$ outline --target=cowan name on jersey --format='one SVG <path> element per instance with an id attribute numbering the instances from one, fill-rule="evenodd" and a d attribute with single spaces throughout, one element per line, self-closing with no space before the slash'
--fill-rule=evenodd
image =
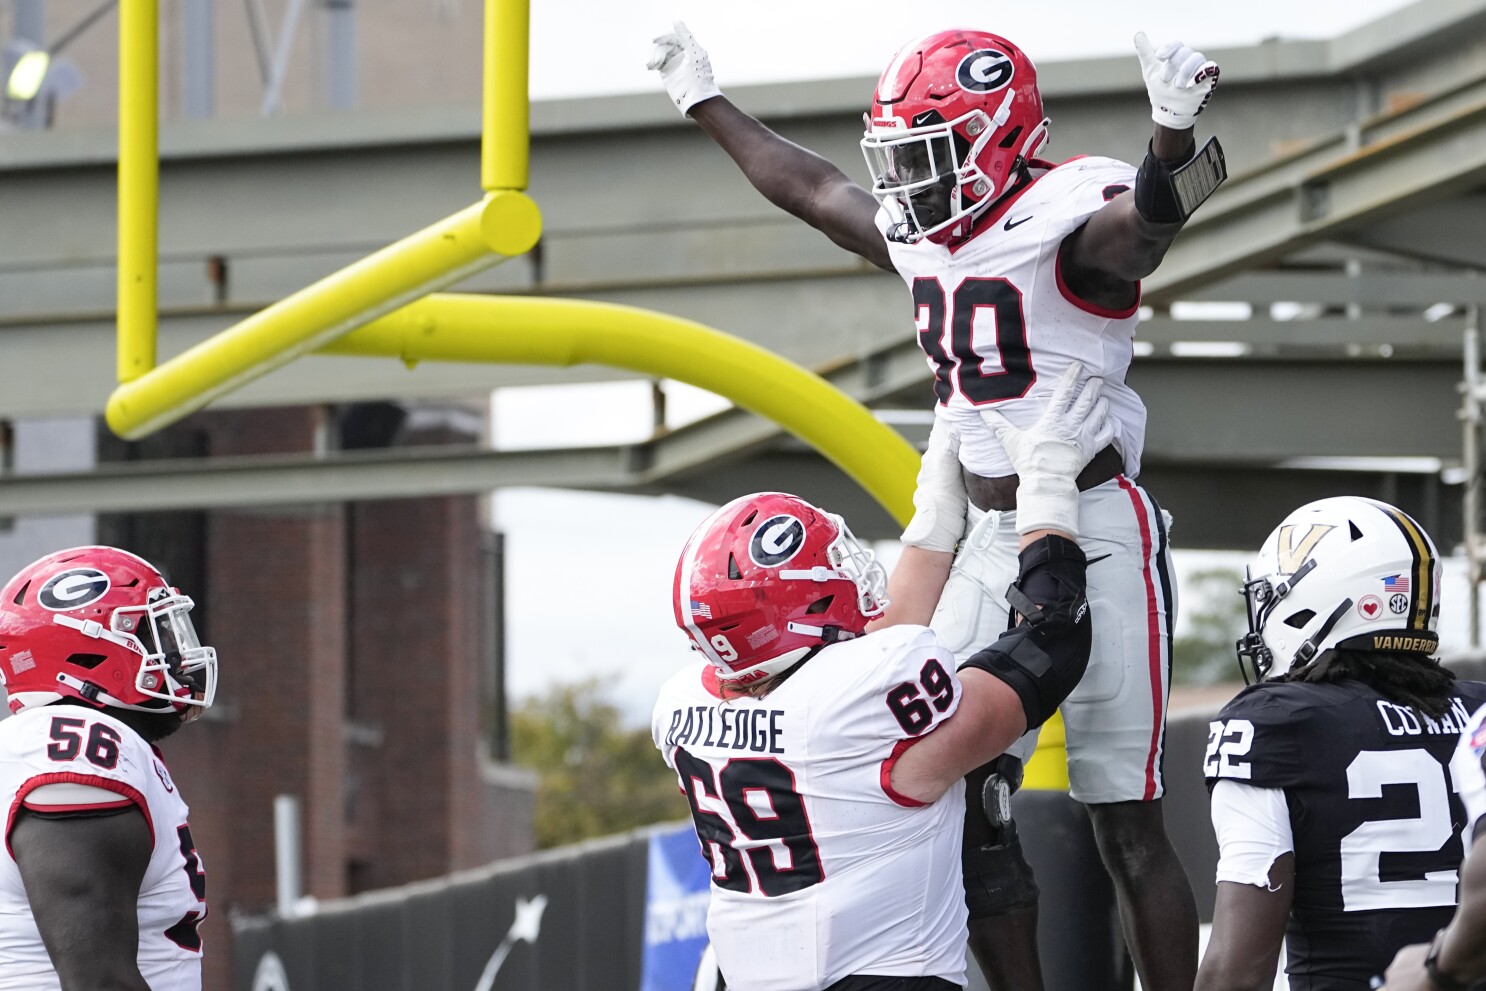
<path id="1" fill-rule="evenodd" d="M 935 976 L 965 984 L 966 909 L 960 873 L 963 785 L 928 806 L 894 793 L 889 782 L 896 757 L 957 710 L 961 690 L 951 654 L 924 627 L 900 626 L 826 646 L 763 698 L 721 699 L 713 666 L 699 663 L 680 671 L 663 686 L 654 713 L 651 732 L 691 805 L 701 853 L 713 873 L 708 932 L 730 991 L 817 991 L 853 974 Z"/>
<path id="2" fill-rule="evenodd" d="M 153 852 L 138 896 L 139 969 L 152 991 L 201 991 L 201 939 L 196 928 L 206 914 L 205 874 L 187 823 L 188 810 L 158 753 L 130 727 L 107 713 L 78 705 L 51 705 L 24 710 L 0 723 L 0 801 L 8 811 L 5 852 L 0 857 L 0 991 L 58 991 L 60 984 L 33 918 L 19 870 L 7 841 L 21 806 L 55 813 L 135 806 L 143 815 L 153 835 Z"/>
<path id="3" fill-rule="evenodd" d="M 935 377 L 936 415 L 951 420 L 960 439 L 960 458 L 966 469 L 988 478 L 1014 473 L 1014 468 L 991 428 L 979 418 L 978 409 L 993 405 L 1018 428 L 1027 429 L 1038 419 L 1064 371 L 1075 361 L 1105 380 L 1103 392 L 1118 428 L 1114 444 L 1123 456 L 1126 476 L 1138 475 L 1145 434 L 1146 410 L 1139 396 L 1124 383 L 1133 354 L 1138 305 L 1115 311 L 1081 300 L 1063 281 L 1058 258 L 1060 244 L 1119 193 L 1134 187 L 1136 168 L 1109 158 L 1081 157 L 1057 166 L 1034 161 L 1035 180 L 999 203 L 976 221 L 970 238 L 947 246 L 924 240 L 909 244 L 887 236 L 897 222 L 885 205 L 876 215 L 893 263 L 912 293 L 918 339 Z"/>

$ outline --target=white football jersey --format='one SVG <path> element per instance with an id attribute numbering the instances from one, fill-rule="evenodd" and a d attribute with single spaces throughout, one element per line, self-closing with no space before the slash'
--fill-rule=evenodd
<path id="1" fill-rule="evenodd" d="M 703 851 L 714 875 L 707 931 L 731 991 L 816 991 L 852 974 L 934 976 L 964 985 L 967 915 L 961 874 L 963 783 L 928 806 L 892 792 L 889 773 L 899 754 L 956 711 L 961 692 L 952 656 L 926 628 L 904 625 L 825 647 L 766 697 L 721 700 L 711 664 L 692 665 L 670 679 L 661 691 L 653 716 L 652 735 L 687 794 Z"/>
<path id="2" fill-rule="evenodd" d="M 960 458 L 966 469 L 989 478 L 1015 472 L 993 431 L 979 418 L 978 409 L 993 406 L 1024 430 L 1036 421 L 1069 364 L 1076 361 L 1105 379 L 1104 393 L 1117 428 L 1114 444 L 1123 456 L 1126 476 L 1138 475 L 1147 412 L 1138 395 L 1124 383 L 1133 353 L 1138 304 L 1117 312 L 1078 299 L 1062 280 L 1058 258 L 1060 243 L 1121 191 L 1134 187 L 1136 168 L 1109 158 L 1082 157 L 1043 171 L 1034 181 L 978 219 L 970 239 L 948 246 L 925 240 L 910 244 L 887 238 L 890 258 L 912 293 L 918 338 L 935 376 L 936 415 L 951 420 L 960 438 Z M 896 220 L 885 207 L 877 215 L 877 224 L 886 237 Z"/>
<path id="3" fill-rule="evenodd" d="M 61 986 L 34 921 L 18 867 L 7 843 L 19 807 L 26 806 L 58 811 L 77 811 L 131 804 L 140 808 L 151 828 L 155 847 L 139 893 L 139 969 L 153 991 L 201 991 L 201 943 L 196 926 L 207 913 L 204 872 L 187 824 L 188 811 L 157 752 L 127 725 L 105 712 L 73 705 L 54 705 L 29 709 L 0 722 L 0 803 L 9 810 L 4 855 L 0 857 L 0 990 L 53 991 Z"/>

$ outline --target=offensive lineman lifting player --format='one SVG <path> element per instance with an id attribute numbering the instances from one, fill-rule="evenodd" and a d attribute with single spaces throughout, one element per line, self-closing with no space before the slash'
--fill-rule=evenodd
<path id="1" fill-rule="evenodd" d="M 1042 419 L 1025 433 L 991 417 L 1021 473 L 1019 578 L 1007 593 L 1023 620 L 960 666 L 929 629 L 905 624 L 865 634 L 866 621 L 886 608 L 886 574 L 840 519 L 783 492 L 746 495 L 718 509 L 696 529 L 680 555 L 672 594 L 676 621 L 706 662 L 686 666 L 664 685 L 655 706 L 651 733 L 691 805 L 696 833 L 713 878 L 707 928 L 728 991 L 950 991 L 965 984 L 966 906 L 959 878 L 964 774 L 1049 717 L 1086 670 L 1091 626 L 1084 594 L 1085 559 L 1070 528 L 1077 515 L 1076 472 L 1110 435 L 1097 379 L 1082 387 L 1072 366 Z"/>
<path id="2" fill-rule="evenodd" d="M 1016 466 L 978 413 L 991 406 L 1022 427 L 1037 421 L 1064 367 L 1079 362 L 1104 379 L 1117 434 L 1078 475 L 1080 538 L 1096 569 L 1090 574 L 1089 599 L 1095 633 L 1088 674 L 1064 707 L 1072 796 L 1088 806 L 1102 858 L 1114 881 L 1126 939 L 1144 986 L 1151 991 L 1190 991 L 1196 969 L 1196 912 L 1189 884 L 1164 832 L 1161 766 L 1174 603 L 1165 514 L 1137 483 L 1146 410 L 1124 381 L 1132 355 L 1141 279 L 1153 272 L 1188 217 L 1227 175 L 1216 139 L 1197 149 L 1192 128 L 1218 79 L 1217 65 L 1177 42 L 1155 49 L 1142 33 L 1135 44 L 1157 126 L 1142 166 L 1084 156 L 1056 166 L 1039 158 L 1048 128 L 1031 60 L 1007 40 L 985 32 L 953 29 L 914 40 L 898 52 L 879 81 L 862 144 L 874 181 L 869 193 L 831 163 L 774 133 L 721 96 L 705 52 L 680 22 L 658 40 L 652 60 L 677 108 L 698 122 L 767 199 L 908 284 L 920 340 L 935 376 L 936 417 L 915 495 L 916 512 L 889 587 L 895 605 L 876 625 L 930 623 L 961 660 L 997 636 L 1009 612 L 1001 590 L 1017 575 Z M 978 799 L 988 774 L 1015 780 L 1036 739 L 1032 732 L 1009 751 L 1017 760 L 981 768 L 970 779 L 963 859 L 973 950 L 996 991 L 1039 991 L 1043 983 L 1035 947 L 1036 889 L 1010 823 L 990 820 Z"/>

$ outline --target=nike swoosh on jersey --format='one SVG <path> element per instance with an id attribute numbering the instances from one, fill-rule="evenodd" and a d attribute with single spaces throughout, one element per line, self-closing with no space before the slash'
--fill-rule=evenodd
<path id="1" fill-rule="evenodd" d="M 1032 219 L 1031 215 L 1013 221 L 1009 217 L 1003 227 L 1004 230 L 1009 231 L 1016 227 L 1021 225 Z"/>
<path id="2" fill-rule="evenodd" d="M 1113 554 L 1107 554 L 1100 556 L 1086 559 L 1086 567 L 1110 558 Z"/>

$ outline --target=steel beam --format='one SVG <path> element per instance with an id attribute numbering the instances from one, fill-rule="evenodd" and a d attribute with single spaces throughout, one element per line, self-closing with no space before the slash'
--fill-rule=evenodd
<path id="1" fill-rule="evenodd" d="M 193 508 L 224 508 L 317 503 L 441 494 L 473 494 L 510 486 L 542 485 L 573 488 L 623 489 L 639 480 L 629 467 L 626 447 L 529 452 L 503 452 L 405 448 L 388 451 L 346 453 L 320 458 L 309 456 L 244 457 L 104 464 L 92 472 L 9 476 L 0 481 L 0 516 L 153 511 Z"/>
<path id="2" fill-rule="evenodd" d="M 1219 277 L 1278 259 L 1289 252 L 1322 239 L 1339 236 L 1363 222 L 1408 208 L 1457 196 L 1486 181 L 1486 78 L 1462 84 L 1406 110 L 1366 122 L 1356 129 L 1361 148 L 1355 149 L 1347 133 L 1316 142 L 1307 150 L 1235 178 L 1218 191 L 1186 227 L 1156 273 L 1144 283 L 1147 302 L 1167 302 Z"/>
<path id="3" fill-rule="evenodd" d="M 1249 272 L 1206 285 L 1185 295 L 1187 300 L 1247 302 L 1261 307 L 1277 301 L 1318 303 L 1336 305 L 1356 304 L 1366 307 L 1416 307 L 1422 309 L 1441 302 L 1460 305 L 1486 304 L 1486 279 L 1469 272 L 1416 271 L 1400 270 L 1378 271 L 1368 268 L 1357 278 L 1338 272 L 1314 272 L 1283 270 L 1264 270 Z"/>
<path id="4" fill-rule="evenodd" d="M 645 445 L 524 452 L 502 452 L 407 448 L 324 457 L 223 458 L 205 462 L 149 462 L 101 466 L 97 472 L 10 477 L 0 483 L 0 516 L 159 511 L 208 507 L 248 509 L 257 507 L 448 494 L 479 494 L 507 487 L 539 486 L 649 494 L 669 493 L 719 503 L 749 491 L 784 487 L 850 518 L 855 531 L 866 539 L 896 538 L 900 528 L 881 507 L 825 460 L 793 444 L 718 458 L 708 471 L 665 478 L 646 468 Z M 1142 473 L 1142 482 L 1176 518 L 1175 540 L 1178 547 L 1252 550 L 1289 510 L 1312 499 L 1341 494 L 1368 495 L 1394 503 L 1417 517 L 1444 547 L 1453 547 L 1460 535 L 1460 487 L 1441 485 L 1436 475 L 1387 472 L 1305 470 L 1244 463 L 1170 462 L 1153 458 Z"/>

